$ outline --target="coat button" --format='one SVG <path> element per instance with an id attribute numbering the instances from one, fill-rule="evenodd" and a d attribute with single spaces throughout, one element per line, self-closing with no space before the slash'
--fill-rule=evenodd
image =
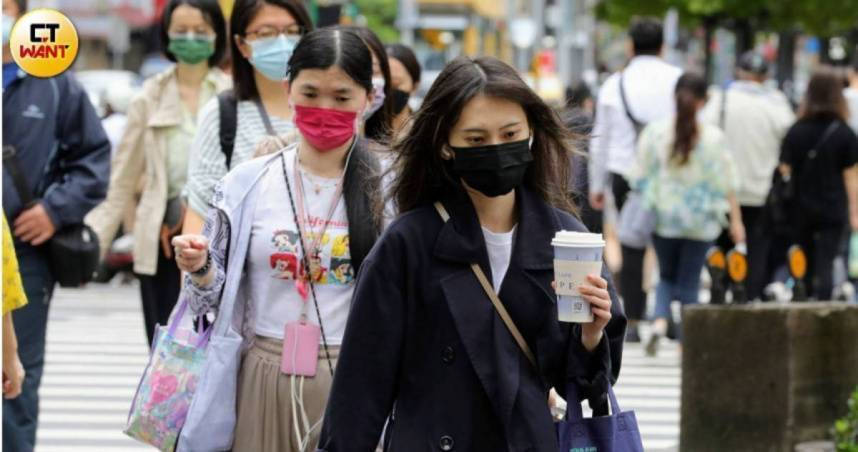
<path id="1" fill-rule="evenodd" d="M 455 352 L 452 346 L 448 346 L 443 349 L 442 354 L 442 361 L 446 364 L 450 364 L 454 361 L 455 357 Z"/>
<path id="2" fill-rule="evenodd" d="M 449 451 L 453 450 L 454 444 L 453 438 L 449 436 L 445 435 L 440 438 L 439 445 L 439 449 L 443 451 Z"/>

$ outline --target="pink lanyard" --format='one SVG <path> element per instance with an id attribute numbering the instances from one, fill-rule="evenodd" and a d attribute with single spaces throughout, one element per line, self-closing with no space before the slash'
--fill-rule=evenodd
<path id="1" fill-rule="evenodd" d="M 307 244 L 308 237 L 306 229 L 303 224 L 306 221 L 312 232 L 312 227 L 310 219 L 305 210 L 305 195 L 302 178 L 299 168 L 298 150 L 296 148 L 295 158 L 293 167 L 296 190 L 296 201 L 298 212 L 297 226 L 300 230 L 304 249 L 305 257 L 309 266 L 312 259 L 318 259 L 320 254 L 319 246 L 336 209 L 343 191 L 343 182 L 345 174 L 351 155 L 351 150 L 346 161 L 346 165 L 340 178 L 336 185 L 336 190 L 331 200 L 326 219 L 322 224 L 322 229 L 319 235 L 314 237 L 310 245 Z M 313 277 L 305 273 L 309 269 L 304 269 L 304 275 L 299 281 L 298 289 L 304 299 L 306 299 L 306 288 L 302 283 Z"/>

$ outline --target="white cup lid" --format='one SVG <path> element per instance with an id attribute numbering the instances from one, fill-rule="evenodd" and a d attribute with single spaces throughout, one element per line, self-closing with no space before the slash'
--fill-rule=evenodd
<path id="1" fill-rule="evenodd" d="M 602 234 L 562 230 L 557 232 L 551 243 L 554 246 L 581 247 L 605 247 L 605 242 Z"/>

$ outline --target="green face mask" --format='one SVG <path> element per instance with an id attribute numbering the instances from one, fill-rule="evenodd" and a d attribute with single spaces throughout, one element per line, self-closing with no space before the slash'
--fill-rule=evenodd
<path id="1" fill-rule="evenodd" d="M 192 33 L 170 36 L 170 41 L 167 50 L 175 56 L 177 60 L 183 63 L 193 65 L 203 62 L 212 56 L 215 52 L 213 38 L 206 35 L 196 36 Z"/>

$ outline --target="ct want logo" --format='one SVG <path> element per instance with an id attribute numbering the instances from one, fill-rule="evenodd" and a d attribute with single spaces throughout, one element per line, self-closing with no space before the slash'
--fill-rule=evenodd
<path id="1" fill-rule="evenodd" d="M 78 34 L 72 22 L 61 12 L 51 9 L 36 9 L 22 16 L 15 24 L 12 30 L 9 43 L 13 58 L 20 68 L 30 75 L 38 77 L 51 77 L 60 74 L 69 68 L 77 56 L 79 44 Z"/>

